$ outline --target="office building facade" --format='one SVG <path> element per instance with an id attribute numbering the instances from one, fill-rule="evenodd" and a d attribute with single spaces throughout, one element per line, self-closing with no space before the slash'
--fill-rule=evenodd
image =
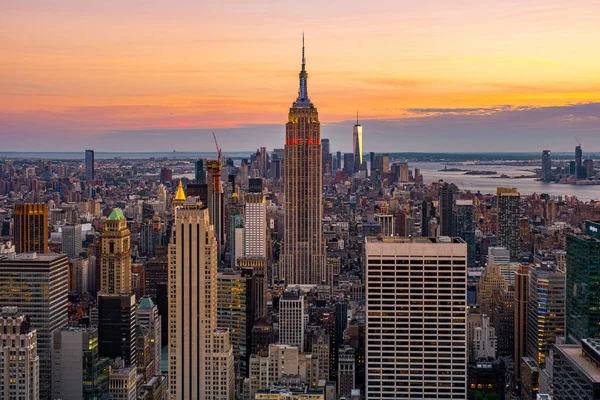
<path id="1" fill-rule="evenodd" d="M 32 253 L 30 252 L 44 253 L 48 253 L 48 209 L 46 204 L 42 203 L 16 203 L 14 206 L 14 243 L 16 253 Z"/>
<path id="2" fill-rule="evenodd" d="M 127 226 L 127 221 L 120 209 L 115 208 L 106 220 L 104 230 L 101 236 L 101 255 L 100 259 L 101 279 L 100 293 L 104 294 L 125 294 L 131 292 L 131 261 L 130 238 L 130 231 Z"/>
<path id="3" fill-rule="evenodd" d="M 414 398 L 465 399 L 467 382 L 467 246 L 460 238 L 374 238 L 366 238 L 365 252 L 366 298 L 367 309 L 366 336 L 366 399 Z"/>

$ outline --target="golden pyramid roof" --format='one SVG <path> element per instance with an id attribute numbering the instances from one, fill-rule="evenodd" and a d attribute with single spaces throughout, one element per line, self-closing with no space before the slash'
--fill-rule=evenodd
<path id="1" fill-rule="evenodd" d="M 186 201 L 186 196 L 183 187 L 181 179 L 179 182 L 179 186 L 175 197 L 175 200 L 180 201 Z"/>

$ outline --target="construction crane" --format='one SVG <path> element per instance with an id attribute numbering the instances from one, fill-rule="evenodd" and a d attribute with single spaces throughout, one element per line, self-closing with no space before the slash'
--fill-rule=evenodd
<path id="1" fill-rule="evenodd" d="M 213 136 L 216 148 L 217 149 L 218 159 L 219 165 L 221 162 L 221 156 L 222 154 L 221 149 L 218 144 L 217 139 L 217 138 L 214 132 L 213 131 Z"/>
<path id="2" fill-rule="evenodd" d="M 581 143 L 577 137 L 575 137 L 575 139 L 579 146 L 581 146 Z"/>

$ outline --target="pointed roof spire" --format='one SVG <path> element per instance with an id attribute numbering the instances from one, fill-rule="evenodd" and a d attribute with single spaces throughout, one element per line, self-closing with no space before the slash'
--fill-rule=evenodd
<path id="1" fill-rule="evenodd" d="M 179 182 L 179 186 L 175 197 L 175 200 L 180 201 L 186 201 L 186 196 L 183 187 L 181 179 Z"/>
<path id="2" fill-rule="evenodd" d="M 358 113 L 358 109 L 357 112 L 357 121 L 356 125 L 359 125 L 359 120 Z"/>
<path id="3" fill-rule="evenodd" d="M 305 66 L 306 62 L 305 59 L 305 52 L 304 37 L 304 33 L 303 31 L 302 38 L 302 71 L 305 71 Z"/>

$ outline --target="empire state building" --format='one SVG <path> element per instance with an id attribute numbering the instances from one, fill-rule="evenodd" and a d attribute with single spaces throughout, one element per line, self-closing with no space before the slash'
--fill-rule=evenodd
<path id="1" fill-rule="evenodd" d="M 302 68 L 299 74 L 299 89 L 298 96 L 290 109 L 286 126 L 286 139 L 284 161 L 285 225 L 284 239 L 280 261 L 280 278 L 285 280 L 285 284 L 331 284 L 331 274 L 326 272 L 326 254 L 322 231 L 322 150 L 318 112 L 309 99 L 307 83 L 308 74 L 305 69 L 304 44 L 303 38 L 302 57 Z"/>

